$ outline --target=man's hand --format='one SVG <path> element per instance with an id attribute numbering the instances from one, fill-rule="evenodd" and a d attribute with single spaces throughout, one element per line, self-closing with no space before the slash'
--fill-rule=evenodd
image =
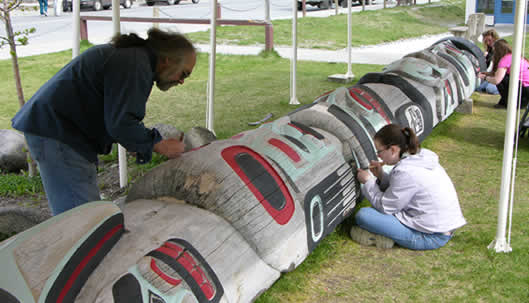
<path id="1" fill-rule="evenodd" d="M 179 157 L 184 151 L 185 149 L 185 144 L 182 139 L 183 139 L 181 136 L 181 139 L 171 138 L 163 140 L 154 145 L 154 146 L 153 150 L 158 153 L 163 155 L 171 159 Z"/>

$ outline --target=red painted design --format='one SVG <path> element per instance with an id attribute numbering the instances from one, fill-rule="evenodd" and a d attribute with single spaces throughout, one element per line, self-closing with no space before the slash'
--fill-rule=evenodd
<path id="1" fill-rule="evenodd" d="M 238 134 L 237 134 L 231 137 L 231 139 L 238 139 L 244 136 L 244 133 L 240 133 Z"/>
<path id="2" fill-rule="evenodd" d="M 357 96 L 356 92 L 354 88 L 350 88 L 352 89 L 349 89 L 349 93 L 351 97 L 355 99 L 358 103 L 368 110 L 371 110 L 373 107 L 370 105 L 366 103 L 358 96 Z"/>
<path id="3" fill-rule="evenodd" d="M 189 152 L 195 151 L 200 149 L 210 144 L 211 143 L 207 143 L 203 145 L 192 149 L 186 152 L 186 153 Z"/>
<path id="4" fill-rule="evenodd" d="M 445 85 L 447 92 L 451 97 L 452 93 L 449 82 L 448 80 L 445 80 Z"/>
<path id="5" fill-rule="evenodd" d="M 280 140 L 273 138 L 268 140 L 268 143 L 276 147 L 286 154 L 290 159 L 296 163 L 300 161 L 301 159 L 298 153 L 288 145 Z"/>
<path id="6" fill-rule="evenodd" d="M 71 288 L 81 272 L 89 262 L 98 252 L 105 243 L 109 240 L 118 232 L 124 228 L 123 224 L 119 224 L 113 228 L 94 246 L 77 266 L 66 283 L 58 297 L 56 303 L 62 303 L 66 295 Z"/>
<path id="7" fill-rule="evenodd" d="M 208 278 L 195 259 L 189 252 L 183 249 L 180 245 L 170 242 L 165 242 L 163 246 L 160 247 L 156 250 L 162 253 L 173 258 L 186 270 L 199 286 L 208 300 L 212 299 L 215 294 L 215 290 Z M 173 285 L 177 285 L 182 281 L 170 277 L 159 270 L 157 272 L 153 266 L 153 262 L 151 262 L 151 268 L 163 279 L 167 282 Z M 156 266 L 155 262 L 154 266 Z"/>
<path id="8" fill-rule="evenodd" d="M 165 242 L 164 245 L 158 248 L 157 251 L 161 252 L 168 256 L 173 257 L 171 258 L 177 259 L 179 256 L 183 251 L 183 249 L 179 246 L 175 244 L 169 242 Z"/>
<path id="9" fill-rule="evenodd" d="M 289 222 L 294 212 L 294 201 L 286 185 L 274 168 L 259 154 L 247 147 L 243 146 L 233 146 L 225 149 L 221 152 L 223 158 L 238 175 L 241 179 L 248 187 L 255 197 L 278 224 L 283 225 Z M 276 182 L 285 198 L 286 203 L 282 210 L 277 210 L 265 199 L 261 193 L 241 169 L 235 161 L 235 156 L 242 153 L 247 153 L 260 163 Z"/>
<path id="10" fill-rule="evenodd" d="M 335 90 L 331 90 L 329 91 L 328 91 L 317 97 L 316 100 L 324 96 L 328 95 Z"/>
<path id="11" fill-rule="evenodd" d="M 463 53 L 458 49 L 454 47 L 453 47 L 450 45 L 446 45 L 446 48 L 455 52 L 459 54 Z"/>
<path id="12" fill-rule="evenodd" d="M 200 287 L 207 299 L 210 300 L 214 297 L 215 293 L 215 291 L 211 285 L 212 284 L 208 284 L 210 283 L 206 284 L 200 285 Z"/>
<path id="13" fill-rule="evenodd" d="M 183 281 L 179 279 L 175 279 L 166 274 L 162 271 L 159 268 L 156 263 L 154 259 L 151 259 L 150 267 L 158 276 L 168 283 L 174 286 L 177 286 Z"/>
<path id="14" fill-rule="evenodd" d="M 382 117 L 388 124 L 392 122 L 391 121 L 382 108 L 379 102 L 375 99 L 367 92 L 360 89 L 356 87 L 351 88 L 359 94 L 368 100 L 372 105 L 375 109 Z"/>

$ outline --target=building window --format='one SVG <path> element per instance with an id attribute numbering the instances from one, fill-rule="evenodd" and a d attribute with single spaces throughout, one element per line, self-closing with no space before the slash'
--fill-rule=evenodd
<path id="1" fill-rule="evenodd" d="M 477 8 L 476 12 L 480 12 L 482 13 L 494 15 L 494 0 L 477 0 Z M 512 5 L 512 0 L 511 3 Z"/>
<path id="2" fill-rule="evenodd" d="M 510 14 L 514 13 L 514 1 L 512 0 L 502 0 L 501 3 L 501 13 L 504 14 Z"/>

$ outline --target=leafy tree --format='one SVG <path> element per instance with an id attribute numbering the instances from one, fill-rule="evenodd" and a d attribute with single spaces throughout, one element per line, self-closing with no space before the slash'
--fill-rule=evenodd
<path id="1" fill-rule="evenodd" d="M 16 48 L 17 45 L 28 45 L 28 35 L 37 31 L 34 27 L 14 32 L 13 30 L 10 13 L 16 9 L 25 10 L 21 5 L 23 0 L 1 0 L 2 2 L 0 6 L 1 17 L 2 21 L 5 25 L 6 33 L 6 37 L 0 35 L 0 48 L 9 45 L 15 82 L 16 82 L 16 86 L 19 103 L 21 107 L 24 105 L 25 101 L 21 82 L 20 73 Z"/>
<path id="2" fill-rule="evenodd" d="M 6 37 L 0 35 L 0 48 L 9 45 L 15 82 L 16 84 L 17 94 L 20 106 L 21 107 L 25 104 L 25 100 L 20 76 L 20 72 L 16 47 L 18 45 L 28 45 L 28 35 L 37 31 L 34 27 L 14 32 L 13 30 L 10 13 L 16 9 L 23 10 L 27 9 L 21 6 L 23 0 L 1 0 L 0 9 L 2 22 L 5 24 L 6 33 Z M 29 172 L 29 176 L 34 176 L 36 173 L 36 168 L 34 163 L 30 158 L 28 152 Z"/>

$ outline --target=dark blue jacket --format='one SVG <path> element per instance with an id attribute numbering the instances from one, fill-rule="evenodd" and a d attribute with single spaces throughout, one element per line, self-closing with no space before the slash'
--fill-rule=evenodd
<path id="1" fill-rule="evenodd" d="M 113 143 L 117 142 L 130 151 L 137 153 L 137 162 L 142 163 L 150 161 L 154 144 L 158 143 L 162 138 L 156 129 L 148 129 L 142 124 L 145 114 L 146 104 L 156 77 L 156 69 L 157 57 L 151 49 L 146 47 L 116 48 L 109 44 L 93 46 L 75 58 L 43 85 L 12 119 L 12 128 L 39 136 L 53 138 L 70 146 L 85 157 L 89 162 L 97 163 L 97 155 L 109 153 Z"/>

